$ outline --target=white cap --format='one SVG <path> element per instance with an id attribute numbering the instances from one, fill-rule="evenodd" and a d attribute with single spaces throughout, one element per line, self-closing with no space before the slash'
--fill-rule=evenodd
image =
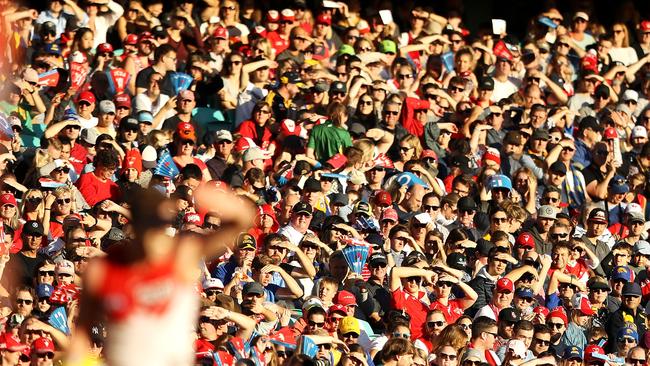
<path id="1" fill-rule="evenodd" d="M 629 203 L 625 209 L 625 213 L 627 214 L 632 213 L 643 213 L 643 209 L 642 208 L 639 204 L 635 203 Z"/>
<path id="2" fill-rule="evenodd" d="M 220 130 L 216 132 L 215 137 L 215 141 L 217 142 L 225 140 L 232 142 L 233 140 L 233 138 L 231 132 L 227 130 Z"/>
<path id="3" fill-rule="evenodd" d="M 260 148 L 256 146 L 253 146 L 246 150 L 243 155 L 243 161 L 246 162 L 260 159 L 261 160 L 265 160 L 270 158 L 271 156 L 267 151 Z"/>
<path id="4" fill-rule="evenodd" d="M 628 89 L 623 93 L 622 100 L 623 102 L 631 100 L 638 102 L 639 96 L 638 92 L 634 90 L 630 89 Z"/>
<path id="5" fill-rule="evenodd" d="M 573 20 L 578 19 L 576 18 L 581 18 L 587 21 L 589 21 L 589 17 L 587 13 L 580 11 L 581 12 L 576 12 L 574 16 L 573 15 Z"/>
<path id="6" fill-rule="evenodd" d="M 222 289 L 224 288 L 223 282 L 219 279 L 215 278 L 206 278 L 202 283 L 202 287 L 204 290 L 213 288 Z"/>
<path id="7" fill-rule="evenodd" d="M 75 272 L 74 265 L 71 261 L 65 260 L 61 260 L 56 263 L 55 268 L 55 272 L 57 275 L 62 274 L 66 274 L 73 275 L 74 277 Z"/>
<path id="8" fill-rule="evenodd" d="M 634 127 L 633 128 L 630 135 L 630 136 L 632 139 L 637 137 L 641 137 L 648 138 L 648 134 L 646 128 L 643 126 L 638 125 Z"/>

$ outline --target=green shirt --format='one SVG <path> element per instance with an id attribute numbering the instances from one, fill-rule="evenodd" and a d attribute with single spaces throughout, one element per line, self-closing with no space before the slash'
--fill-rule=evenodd
<path id="1" fill-rule="evenodd" d="M 307 147 L 313 149 L 316 159 L 322 162 L 325 161 L 337 153 L 342 153 L 344 148 L 352 145 L 352 141 L 350 135 L 347 130 L 334 126 L 330 120 L 320 125 L 315 126 L 312 130 Z"/>

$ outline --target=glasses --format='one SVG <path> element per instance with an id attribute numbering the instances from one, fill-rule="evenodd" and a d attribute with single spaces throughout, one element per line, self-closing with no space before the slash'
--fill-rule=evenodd
<path id="1" fill-rule="evenodd" d="M 360 103 L 361 105 L 370 106 L 372 105 L 372 101 L 371 100 L 367 100 L 365 101 L 361 101 Z"/>
<path id="2" fill-rule="evenodd" d="M 325 324 L 325 322 L 316 322 L 312 320 L 309 320 L 308 323 L 309 326 L 313 327 L 322 328 Z"/>
<path id="3" fill-rule="evenodd" d="M 576 150 L 573 148 L 569 147 L 565 147 L 561 150 L 564 152 L 573 152 Z"/>
<path id="4" fill-rule="evenodd" d="M 412 149 L 414 148 L 412 147 L 400 147 L 400 151 L 404 153 L 406 153 Z"/>
<path id="5" fill-rule="evenodd" d="M 508 220 L 508 218 L 500 218 L 494 217 L 493 216 L 492 221 L 497 224 L 506 223 Z"/>
<path id="6" fill-rule="evenodd" d="M 81 126 L 75 125 L 69 125 L 65 127 L 67 128 L 65 129 L 72 130 L 80 130 L 81 128 Z"/>
<path id="7" fill-rule="evenodd" d="M 489 332 L 485 331 L 484 333 L 491 335 L 496 338 L 498 334 L 495 332 Z"/>
<path id="8" fill-rule="evenodd" d="M 86 101 L 82 101 L 77 104 L 81 107 L 88 107 L 92 104 Z"/>
<path id="9" fill-rule="evenodd" d="M 551 197 L 545 197 L 544 200 L 545 202 L 552 203 L 556 203 L 560 201 L 560 199 L 559 198 Z"/>
<path id="10" fill-rule="evenodd" d="M 52 359 L 54 358 L 54 353 L 52 352 L 47 352 L 45 353 L 37 353 L 37 357 L 43 359 L 41 358 L 46 358 L 51 360 Z"/>
<path id="11" fill-rule="evenodd" d="M 563 239 L 567 237 L 568 235 L 568 233 L 552 233 L 551 236 L 554 239 Z"/>
<path id="12" fill-rule="evenodd" d="M 399 80 L 409 79 L 413 77 L 413 75 L 409 74 L 399 74 L 398 77 Z"/>
<path id="13" fill-rule="evenodd" d="M 431 205 L 423 205 L 424 210 L 427 211 L 435 211 L 441 208 L 439 207 L 441 206 Z"/>
<path id="14" fill-rule="evenodd" d="M 439 353 L 438 356 L 440 359 L 445 360 L 453 361 L 457 359 L 457 355 L 441 353 Z"/>
<path id="15" fill-rule="evenodd" d="M 332 349 L 332 345 L 330 344 L 319 344 L 318 346 L 319 350 L 321 349 L 328 350 L 328 351 Z"/>
<path id="16" fill-rule="evenodd" d="M 622 337 L 624 338 L 619 338 L 618 341 L 620 343 L 627 343 L 631 344 L 636 343 L 636 342 L 637 341 L 632 338 L 626 337 Z"/>
<path id="17" fill-rule="evenodd" d="M 235 11 L 236 9 L 236 7 L 234 6 L 222 6 L 221 8 L 222 10 L 226 10 Z"/>
<path id="18" fill-rule="evenodd" d="M 187 145 L 194 146 L 195 142 L 192 140 L 186 139 L 188 140 L 183 140 L 181 141 L 181 145 Z"/>
<path id="19" fill-rule="evenodd" d="M 443 321 L 430 321 L 426 323 L 428 327 L 432 328 L 439 327 L 443 327 L 445 324 L 445 322 Z"/>
<path id="20" fill-rule="evenodd" d="M 551 322 L 547 323 L 547 325 L 552 328 L 558 329 L 562 329 L 564 326 L 564 324 L 562 323 L 556 323 Z"/>
<path id="21" fill-rule="evenodd" d="M 53 271 L 39 271 L 39 276 L 43 276 L 44 277 L 49 276 L 53 277 L 55 274 L 55 272 Z"/>
<path id="22" fill-rule="evenodd" d="M 29 299 L 16 299 L 16 304 L 19 305 L 31 305 L 33 304 L 33 300 Z"/>
<path id="23" fill-rule="evenodd" d="M 538 338 L 534 338 L 534 341 L 538 344 L 544 346 L 550 346 L 550 340 L 546 340 Z"/>
<path id="24" fill-rule="evenodd" d="M 454 86 L 450 86 L 449 89 L 450 92 L 463 92 L 464 90 L 464 88 L 462 87 Z"/>
<path id="25" fill-rule="evenodd" d="M 646 360 L 644 359 L 640 359 L 628 358 L 628 363 L 633 364 L 633 365 L 636 364 L 642 365 L 646 363 Z"/>
<path id="26" fill-rule="evenodd" d="M 53 170 L 54 173 L 69 173 L 70 169 L 69 167 L 62 167 Z"/>
<path id="27" fill-rule="evenodd" d="M 42 202 L 42 198 L 40 197 L 30 197 L 26 199 L 27 202 L 33 204 L 40 204 Z"/>
<path id="28" fill-rule="evenodd" d="M 257 111 L 256 112 L 256 113 L 263 114 L 270 114 L 271 112 L 270 110 L 262 109 Z"/>
<path id="29" fill-rule="evenodd" d="M 466 360 L 467 361 L 463 361 L 462 365 L 465 366 L 477 366 L 481 364 L 481 362 L 480 361 Z"/>
<path id="30" fill-rule="evenodd" d="M 349 332 L 342 335 L 343 338 L 359 338 L 359 334 L 353 332 Z"/>
<path id="31" fill-rule="evenodd" d="M 293 352 L 287 351 L 276 351 L 276 355 L 281 358 L 288 358 L 292 356 L 293 354 Z"/>
<path id="32" fill-rule="evenodd" d="M 388 116 L 393 115 L 393 116 L 397 116 L 399 113 L 399 111 L 392 111 L 384 110 L 383 113 Z"/>
<path id="33" fill-rule="evenodd" d="M 67 204 L 71 203 L 71 198 L 67 198 L 63 199 L 59 198 L 61 199 L 56 199 L 56 203 L 60 205 Z"/>
<path id="34" fill-rule="evenodd" d="M 411 336 L 410 333 L 407 333 L 393 332 L 392 335 L 393 338 L 399 338 L 410 339 Z"/>
<path id="35" fill-rule="evenodd" d="M 460 43 L 464 41 L 461 39 L 451 39 L 450 41 L 454 44 L 458 44 Z"/>

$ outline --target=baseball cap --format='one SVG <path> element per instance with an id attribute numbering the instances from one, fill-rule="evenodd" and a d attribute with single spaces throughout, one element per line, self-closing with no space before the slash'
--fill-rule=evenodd
<path id="1" fill-rule="evenodd" d="M 356 334 L 360 334 L 360 325 L 358 319 L 352 316 L 347 316 L 342 319 L 341 320 L 339 324 L 339 332 L 342 334 L 350 333 L 351 332 Z"/>
<path id="2" fill-rule="evenodd" d="M 77 103 L 78 102 L 84 101 L 89 103 L 92 104 L 96 102 L 96 98 L 94 94 L 92 92 L 88 91 L 84 91 L 80 93 L 77 99 Z"/>
<path id="3" fill-rule="evenodd" d="M 605 210 L 601 208 L 595 208 L 589 213 L 588 220 L 590 222 L 591 222 L 607 224 L 608 222 L 607 214 Z"/>
<path id="4" fill-rule="evenodd" d="M 637 102 L 638 102 L 639 98 L 639 96 L 638 92 L 632 89 L 627 89 L 623 94 L 622 98 L 621 98 L 623 102 L 629 101 L 631 100 Z"/>
<path id="5" fill-rule="evenodd" d="M 321 24 L 326 25 L 328 26 L 332 24 L 332 20 L 331 16 L 325 13 L 322 13 L 318 15 L 316 19 L 316 24 Z"/>
<path id="6" fill-rule="evenodd" d="M 223 283 L 220 279 L 214 278 L 206 278 L 202 283 L 202 287 L 204 290 L 209 289 L 217 288 L 218 289 L 223 289 L 224 287 Z"/>
<path id="7" fill-rule="evenodd" d="M 485 355 L 484 351 L 480 351 L 476 349 L 471 348 L 466 350 L 462 358 L 462 362 L 469 361 L 467 360 L 471 361 L 486 362 Z"/>
<path id="8" fill-rule="evenodd" d="M 593 277 L 587 282 L 587 286 L 590 290 L 594 290 L 601 289 L 609 291 L 611 290 L 608 283 L 600 278 L 598 277 Z"/>
<path id="9" fill-rule="evenodd" d="M 535 129 L 531 137 L 531 140 L 549 140 L 550 138 L 549 132 L 547 130 L 541 129 Z"/>
<path id="10" fill-rule="evenodd" d="M 511 307 L 509 307 L 501 310 L 498 315 L 498 319 L 500 322 L 503 321 L 512 323 L 516 322 L 520 320 L 520 318 L 515 309 Z"/>
<path id="11" fill-rule="evenodd" d="M 355 305 L 356 307 L 357 303 L 356 298 L 351 292 L 344 290 L 338 292 L 334 300 L 334 303 L 345 306 Z"/>
<path id="12" fill-rule="evenodd" d="M 213 37 L 217 39 L 228 39 L 228 30 L 224 27 L 217 27 L 213 33 Z"/>
<path id="13" fill-rule="evenodd" d="M 176 134 L 182 139 L 191 140 L 196 141 L 196 134 L 194 126 L 191 123 L 187 122 L 182 122 L 177 125 L 176 132 Z"/>
<path id="14" fill-rule="evenodd" d="M 228 141 L 232 142 L 233 141 L 233 137 L 230 131 L 226 130 L 220 130 L 215 133 L 215 142 L 224 141 Z"/>
<path id="15" fill-rule="evenodd" d="M 0 349 L 5 350 L 12 352 L 18 352 L 23 350 L 28 347 L 21 343 L 19 338 L 13 336 L 9 333 L 6 333 L 0 336 Z"/>
<path id="16" fill-rule="evenodd" d="M 549 171 L 556 174 L 564 176 L 567 172 L 567 169 L 565 164 L 559 161 L 555 161 L 549 168 Z"/>
<path id="17" fill-rule="evenodd" d="M 448 266 L 457 270 L 466 271 L 467 271 L 467 258 L 464 254 L 455 252 L 454 253 L 450 253 L 447 257 L 447 258 L 446 262 Z"/>
<path id="18" fill-rule="evenodd" d="M 37 71 L 30 67 L 28 67 L 23 71 L 22 76 L 23 80 L 27 82 L 36 83 L 38 83 L 39 79 Z"/>
<path id="19" fill-rule="evenodd" d="M 282 75 L 280 79 L 283 84 L 295 84 L 300 85 L 298 86 L 304 85 L 302 80 L 300 77 L 299 73 L 298 73 L 294 71 L 289 71 L 282 74 Z"/>
<path id="20" fill-rule="evenodd" d="M 302 308 L 303 313 L 307 313 L 311 308 L 318 307 L 325 310 L 325 309 L 322 302 L 319 298 L 314 296 L 308 299 L 303 303 Z"/>
<path id="21" fill-rule="evenodd" d="M 374 201 L 377 205 L 382 206 L 391 206 L 392 204 L 392 198 L 389 192 L 388 192 L 384 190 L 379 190 L 381 191 L 377 191 L 374 197 Z"/>
<path id="22" fill-rule="evenodd" d="M 248 282 L 243 286 L 242 293 L 245 296 L 251 294 L 257 295 L 261 295 L 264 294 L 264 288 L 260 283 L 256 282 Z"/>
<path id="23" fill-rule="evenodd" d="M 336 312 L 343 314 L 345 316 L 347 316 L 347 309 L 345 306 L 337 304 L 332 304 L 327 311 L 329 316 Z"/>
<path id="24" fill-rule="evenodd" d="M 617 333 L 617 339 L 621 339 L 625 337 L 629 337 L 634 339 L 637 343 L 639 340 L 639 336 L 637 330 L 632 326 L 624 326 L 624 327 L 620 329 Z"/>
<path id="25" fill-rule="evenodd" d="M 144 110 L 137 112 L 137 119 L 139 123 L 152 124 L 154 119 L 154 118 L 153 114 L 149 111 Z"/>
<path id="26" fill-rule="evenodd" d="M 355 206 L 353 210 L 354 215 L 355 214 L 364 214 L 368 216 L 372 216 L 372 212 L 370 206 L 367 202 L 363 201 L 359 201 Z"/>
<path id="27" fill-rule="evenodd" d="M 297 214 L 302 213 L 306 213 L 310 215 L 314 214 L 313 213 L 313 209 L 311 205 L 307 203 L 303 202 L 299 202 L 294 205 L 292 209 L 292 213 Z"/>
<path id="28" fill-rule="evenodd" d="M 398 215 L 396 210 L 392 208 L 386 208 L 382 213 L 380 219 L 380 221 L 389 220 L 396 222 L 398 221 Z"/>
<path id="29" fill-rule="evenodd" d="M 639 240 L 634 246 L 634 253 L 642 254 L 643 255 L 650 255 L 650 243 L 644 240 Z"/>
<path id="30" fill-rule="evenodd" d="M 116 113 L 116 109 L 115 105 L 112 101 L 108 100 L 101 100 L 99 104 L 99 113 L 102 114 L 107 114 L 111 113 L 115 114 Z"/>
<path id="31" fill-rule="evenodd" d="M 514 292 L 514 283 L 509 278 L 505 277 L 499 279 L 496 284 L 496 291 L 500 293 L 501 292 Z"/>
<path id="32" fill-rule="evenodd" d="M 632 139 L 639 137 L 648 138 L 648 133 L 645 127 L 640 125 L 638 125 L 633 127 L 630 136 L 631 140 Z"/>
<path id="33" fill-rule="evenodd" d="M 114 96 L 113 101 L 117 109 L 118 108 L 122 107 L 131 108 L 131 99 L 129 95 L 124 93 L 122 93 Z"/>
<path id="34" fill-rule="evenodd" d="M 567 360 L 574 359 L 578 359 L 582 360 L 583 358 L 582 348 L 575 346 L 566 347 L 563 356 L 563 358 Z"/>
<path id="35" fill-rule="evenodd" d="M 41 354 L 50 352 L 54 353 L 55 349 L 53 341 L 46 337 L 41 337 L 37 339 L 32 343 L 32 352 L 34 352 L 38 354 Z"/>
<path id="36" fill-rule="evenodd" d="M 610 181 L 608 187 L 612 194 L 621 194 L 629 192 L 629 187 L 625 178 L 626 177 L 624 177 L 620 175 L 615 175 Z"/>
<path id="37" fill-rule="evenodd" d="M 54 290 L 54 288 L 52 285 L 45 283 L 40 283 L 36 288 L 36 294 L 39 299 L 45 298 L 49 298 Z"/>
<path id="38" fill-rule="evenodd" d="M 589 300 L 587 295 L 580 293 L 575 293 L 572 299 L 572 303 L 573 309 L 579 311 L 584 315 L 592 316 L 596 314 L 595 313 Z"/>
<path id="39" fill-rule="evenodd" d="M 539 208 L 537 217 L 539 218 L 543 218 L 555 220 L 557 219 L 557 214 L 555 208 L 549 205 L 544 205 Z"/>
<path id="40" fill-rule="evenodd" d="M 39 221 L 37 221 L 31 220 L 24 223 L 23 228 L 23 234 L 27 235 L 42 236 L 44 235 L 44 229 L 42 225 Z"/>
<path id="41" fill-rule="evenodd" d="M 414 250 L 406 256 L 402 262 L 402 266 L 406 267 L 413 266 L 418 263 L 424 261 L 426 262 L 427 260 L 424 254 L 420 252 Z"/>
<path id="42" fill-rule="evenodd" d="M 380 52 L 385 54 L 388 53 L 396 53 L 397 49 L 397 46 L 395 42 L 391 40 L 386 39 L 381 42 L 380 43 L 378 48 Z"/>
<path id="43" fill-rule="evenodd" d="M 245 162 L 249 162 L 255 160 L 265 160 L 270 158 L 270 157 L 267 151 L 262 149 L 258 146 L 254 146 L 249 148 L 244 152 L 243 157 L 243 161 Z"/>
<path id="44" fill-rule="evenodd" d="M 579 18 L 585 20 L 585 21 L 589 21 L 589 17 L 587 13 L 580 11 L 578 12 L 576 12 L 573 17 L 573 20 L 575 20 Z"/>
<path id="45" fill-rule="evenodd" d="M 494 90 L 494 81 L 492 77 L 482 77 L 479 81 L 479 87 L 478 85 L 479 90 Z"/>
<path id="46" fill-rule="evenodd" d="M 641 296 L 642 294 L 641 288 L 639 284 L 635 282 L 626 282 L 624 286 L 621 293 L 624 296 Z"/>
<path id="47" fill-rule="evenodd" d="M 255 239 L 251 234 L 245 233 L 240 233 L 236 240 L 237 246 L 240 249 L 256 249 L 256 243 Z"/>
<path id="48" fill-rule="evenodd" d="M 535 246 L 535 242 L 533 236 L 528 232 L 523 232 L 518 235 L 515 244 L 520 246 L 524 248 L 534 248 Z"/>
<path id="49" fill-rule="evenodd" d="M 347 93 L 347 88 L 345 84 L 345 83 L 338 81 L 331 83 L 329 92 L 332 93 Z"/>
<path id="50" fill-rule="evenodd" d="M 9 204 L 15 206 L 17 206 L 17 202 L 15 196 L 11 193 L 7 193 L 0 195 L 0 206 L 3 206 Z"/>
<path id="51" fill-rule="evenodd" d="M 599 346 L 594 344 L 590 344 L 585 347 L 584 354 L 584 361 L 588 364 L 590 361 L 595 360 L 599 360 L 599 358 L 593 356 L 595 355 L 599 355 L 606 356 L 606 354 L 603 348 Z"/>
<path id="52" fill-rule="evenodd" d="M 71 261 L 67 260 L 61 260 L 57 262 L 56 263 L 55 268 L 55 272 L 57 275 L 62 274 L 68 274 L 74 276 L 75 272 L 75 268 L 73 263 Z"/>
<path id="53" fill-rule="evenodd" d="M 520 145 L 521 143 L 521 133 L 518 131 L 509 131 L 504 138 L 503 143 L 504 141 L 504 145 Z"/>
<path id="54" fill-rule="evenodd" d="M 618 266 L 612 269 L 611 278 L 613 280 L 619 280 L 630 281 L 631 279 L 631 270 L 626 266 Z"/>
<path id="55" fill-rule="evenodd" d="M 525 287 L 521 287 L 523 288 L 518 288 L 515 292 L 515 296 L 519 297 L 520 298 L 533 298 L 534 296 L 532 289 Z"/>
<path id="56" fill-rule="evenodd" d="M 383 253 L 375 251 L 369 258 L 368 260 L 368 264 L 373 267 L 374 267 L 380 264 L 387 264 L 387 258 Z"/>
<path id="57" fill-rule="evenodd" d="M 477 210 L 477 206 L 475 202 L 471 197 L 467 196 L 468 197 L 464 197 L 460 198 L 457 204 L 457 208 L 459 212 L 464 211 L 475 211 Z"/>
<path id="58" fill-rule="evenodd" d="M 605 129 L 598 122 L 598 121 L 595 117 L 591 116 L 586 116 L 581 119 L 579 125 L 580 129 L 583 130 L 589 128 L 593 130 L 599 132 L 601 132 Z"/>
<path id="59" fill-rule="evenodd" d="M 565 326 L 566 326 L 568 322 L 568 318 L 564 308 L 560 307 L 556 307 L 551 311 L 549 312 L 547 318 L 546 316 L 547 321 L 551 318 L 555 317 L 560 319 L 563 320 Z"/>

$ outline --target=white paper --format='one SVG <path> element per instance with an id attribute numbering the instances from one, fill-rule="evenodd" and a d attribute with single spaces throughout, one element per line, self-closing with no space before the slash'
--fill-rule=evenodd
<path id="1" fill-rule="evenodd" d="M 381 17 L 382 24 L 387 25 L 393 23 L 393 18 L 391 10 L 385 9 L 387 10 L 380 10 L 379 13 L 380 19 Z"/>
<path id="2" fill-rule="evenodd" d="M 415 214 L 415 218 L 419 223 L 424 224 L 428 224 L 430 221 L 431 223 L 431 218 L 429 214 L 427 213 L 421 213 L 416 215 Z"/>
<path id="3" fill-rule="evenodd" d="M 500 35 L 506 33 L 506 21 L 502 19 L 492 19 L 492 26 L 493 34 L 498 35 Z"/>
<path id="4" fill-rule="evenodd" d="M 323 7 L 326 8 L 338 8 L 340 7 L 338 3 L 337 5 L 337 2 L 329 0 L 323 0 Z"/>

